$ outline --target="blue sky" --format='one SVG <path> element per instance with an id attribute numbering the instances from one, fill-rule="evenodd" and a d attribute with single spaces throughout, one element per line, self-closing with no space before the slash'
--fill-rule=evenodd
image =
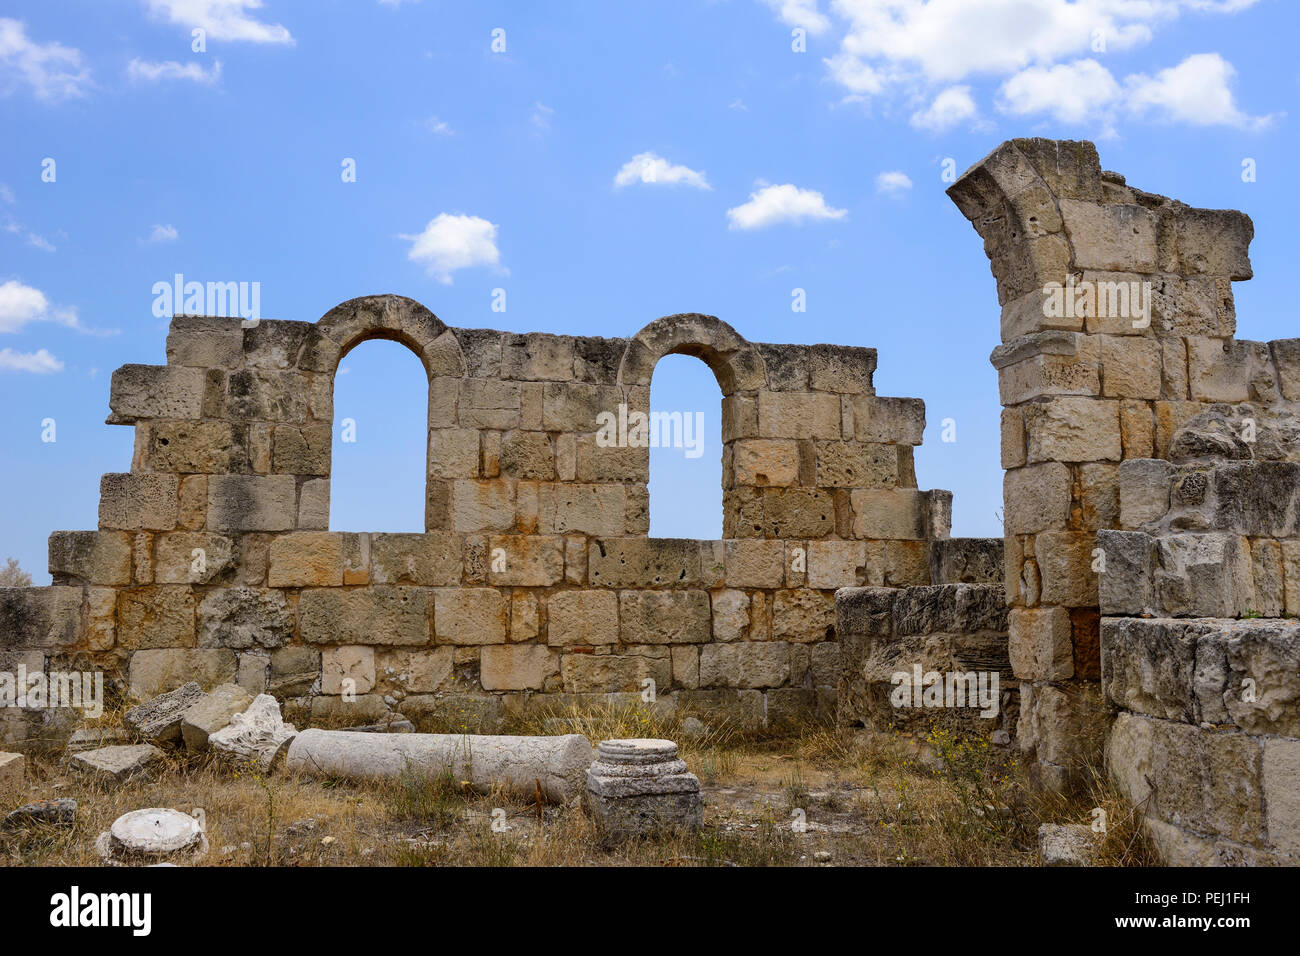
<path id="1" fill-rule="evenodd" d="M 133 429 L 105 425 L 110 372 L 123 363 L 163 363 L 166 320 L 153 315 L 154 284 L 181 272 L 188 280 L 259 282 L 261 316 L 313 321 L 341 300 L 390 291 L 418 298 L 450 325 L 625 337 L 664 313 L 715 313 L 753 341 L 859 344 L 879 349 L 878 394 L 924 398 L 929 426 L 916 462 L 920 486 L 954 490 L 954 534 L 1000 535 L 997 378 L 986 357 L 999 340 L 997 295 L 978 238 L 943 194 L 945 159 L 960 173 L 1006 137 L 1029 135 L 1096 139 L 1104 167 L 1124 173 L 1131 184 L 1200 206 L 1241 208 L 1255 219 L 1254 280 L 1236 285 L 1240 337 L 1266 339 L 1297 335 L 1287 282 L 1297 213 L 1295 115 L 1297 4 L 1280 0 L 773 0 L 529 3 L 350 0 L 10 0 L 0 14 L 0 292 L 0 546 L 44 583 L 48 532 L 96 527 L 99 474 L 129 469 Z M 358 421 L 358 442 L 335 447 L 334 528 L 418 531 L 423 483 L 423 375 L 416 360 L 387 343 L 366 343 L 346 358 L 336 391 L 336 417 Z M 671 356 L 658 367 L 652 401 L 661 409 L 705 411 L 709 440 L 701 459 L 657 451 L 652 462 L 652 533 L 704 537 L 720 534 L 718 387 L 697 360 Z M 942 419 L 956 419 L 956 442 L 939 441 Z M 792 289 L 805 290 L 806 312 L 792 312 Z M 493 289 L 506 290 L 506 312 L 492 311 Z M 1254 160 L 1255 181 L 1242 181 L 1243 161 Z"/>

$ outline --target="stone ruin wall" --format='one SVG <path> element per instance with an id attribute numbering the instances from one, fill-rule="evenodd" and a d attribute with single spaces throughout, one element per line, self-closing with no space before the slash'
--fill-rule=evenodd
<path id="1" fill-rule="evenodd" d="M 659 706 L 759 720 L 788 719 L 833 709 L 838 663 L 832 595 L 843 584 L 928 584 L 930 541 L 948 535 L 951 494 L 917 490 L 912 457 L 925 425 L 922 401 L 875 396 L 873 348 L 752 344 L 715 317 L 682 314 L 657 320 L 628 340 L 450 328 L 410 298 L 379 296 L 345 302 L 315 323 L 177 316 L 171 325 L 165 366 L 126 365 L 112 376 L 109 423 L 136 427 L 131 472 L 102 477 L 98 531 L 55 532 L 48 543 L 52 587 L 0 590 L 0 669 L 65 669 L 75 660 L 118 675 L 133 697 L 146 697 L 193 678 L 206 685 L 229 679 L 284 699 L 288 720 L 353 724 L 452 713 L 458 725 L 492 729 L 505 709 L 641 693 L 645 677 L 654 679 Z M 400 341 L 418 355 L 430 377 L 425 534 L 359 534 L 328 531 L 334 376 L 340 360 L 355 344 L 374 337 Z M 713 371 L 721 388 L 724 541 L 649 539 L 648 447 L 600 447 L 595 438 L 600 412 L 647 411 L 654 364 L 669 352 L 699 356 Z M 59 713 L 0 709 L 6 747 L 54 735 Z"/>
<path id="2" fill-rule="evenodd" d="M 53 587 L 0 591 L 0 663 L 42 667 L 80 655 L 121 670 L 132 692 L 144 695 L 193 676 L 210 683 L 230 677 L 281 696 L 300 719 L 379 719 L 397 709 L 414 718 L 444 708 L 488 719 L 509 707 L 636 693 L 644 676 L 656 680 L 662 706 L 772 720 L 837 711 L 841 723 L 883 724 L 887 669 L 922 648 L 939 667 L 1001 669 L 1015 695 L 1015 741 L 1042 785 L 1065 789 L 1102 760 L 1173 863 L 1300 861 L 1300 527 L 1300 340 L 1237 341 L 1231 282 L 1250 278 L 1251 221 L 1241 212 L 1199 209 L 1136 189 L 1102 167 L 1092 143 L 1010 140 L 964 174 L 948 193 L 984 240 L 1002 306 L 1001 343 L 993 352 L 1003 410 L 1004 572 L 989 571 L 990 543 L 948 538 L 951 495 L 917 490 L 911 456 L 924 428 L 920 401 L 875 397 L 873 349 L 750 344 L 718 319 L 690 314 L 657 320 L 629 340 L 449 329 L 417 303 L 391 295 L 350 301 L 313 323 L 176 318 L 165 367 L 127 366 L 114 375 L 110 422 L 137 426 L 131 474 L 104 476 L 99 530 L 51 536 Z M 349 347 L 371 337 L 399 339 L 420 355 L 430 378 L 426 535 L 328 533 L 333 372 Z M 722 390 L 724 542 L 648 539 L 648 450 L 598 448 L 593 425 L 599 411 L 646 410 L 655 362 L 672 352 L 697 355 L 712 368 Z M 1048 314 L 1043 290 L 1051 284 L 1149 283 L 1148 321 L 1093 299 L 1071 314 Z M 6 743 L 39 737 L 41 715 L 3 715 Z M 356 680 L 360 705 L 340 703 L 343 677 Z M 210 555 L 198 580 L 189 569 L 194 547 Z"/>
<path id="3" fill-rule="evenodd" d="M 1104 754 L 1111 776 L 1145 816 L 1166 860 L 1184 863 L 1300 862 L 1300 623 L 1300 339 L 1259 342 L 1236 340 L 1232 282 L 1250 278 L 1251 220 L 1241 212 L 1201 209 L 1132 188 L 1119 175 L 1103 171 L 1091 142 L 1008 141 L 962 176 L 948 193 L 984 240 L 1002 306 L 1002 344 L 992 351 L 1001 393 L 1009 652 L 1022 695 L 1017 739 L 1043 783 L 1064 787 Z M 1073 318 L 1044 315 L 1045 286 L 1077 281 L 1150 282 L 1149 326 L 1094 305 Z"/>

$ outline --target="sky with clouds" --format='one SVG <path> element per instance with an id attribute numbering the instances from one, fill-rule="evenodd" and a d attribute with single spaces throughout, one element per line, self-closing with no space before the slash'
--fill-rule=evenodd
<path id="1" fill-rule="evenodd" d="M 96 527 L 99 474 L 129 469 L 133 429 L 106 425 L 109 375 L 122 363 L 163 363 L 167 317 L 157 314 L 157 282 L 258 282 L 260 316 L 313 321 L 344 299 L 386 291 L 415 297 L 452 326 L 628 337 L 657 316 L 689 310 L 718 315 L 752 341 L 853 344 L 879 348 L 878 394 L 924 398 L 929 425 L 916 461 L 919 485 L 954 490 L 954 534 L 1001 534 L 997 379 L 986 357 L 998 340 L 998 302 L 979 239 L 943 194 L 946 173 L 964 170 L 1006 137 L 1029 135 L 1096 140 L 1104 164 L 1140 187 L 1204 207 L 1244 209 L 1255 220 L 1254 280 L 1236 285 L 1239 336 L 1263 340 L 1297 335 L 1288 282 L 1299 193 L 1295 188 L 1298 3 L 1284 0 L 672 0 L 655 3 L 462 3 L 422 0 L 10 0 L 0 12 L 0 262 L 0 558 L 13 554 L 44 583 L 48 532 Z M 396 345 L 366 342 L 345 359 L 336 383 L 336 419 L 353 418 L 359 440 L 335 447 L 332 527 L 354 530 L 421 530 L 426 389 L 419 361 Z M 705 412 L 705 454 L 652 451 L 652 533 L 701 537 L 720 535 L 718 386 L 698 360 L 672 355 L 656 371 L 652 401 L 660 409 Z M 939 440 L 950 417 L 957 441 Z"/>

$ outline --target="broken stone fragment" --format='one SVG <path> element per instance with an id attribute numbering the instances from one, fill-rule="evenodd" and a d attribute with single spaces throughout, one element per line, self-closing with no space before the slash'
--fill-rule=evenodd
<path id="1" fill-rule="evenodd" d="M 117 818 L 108 831 L 100 834 L 95 843 L 96 850 L 105 861 L 114 864 L 136 862 L 155 865 L 170 858 L 198 859 L 207 853 L 208 843 L 199 820 L 183 812 L 162 808 L 149 808 L 130 812 Z"/>
<path id="2" fill-rule="evenodd" d="M 24 805 L 7 814 L 1 828 L 9 830 L 22 828 L 35 825 L 70 827 L 74 824 L 78 805 L 75 800 L 68 798 L 47 800 Z"/>
<path id="3" fill-rule="evenodd" d="M 701 828 L 703 803 L 698 778 L 688 772 L 685 762 L 679 758 L 677 745 L 672 741 L 657 739 L 621 739 L 600 742 L 596 759 L 587 772 L 586 804 L 601 829 L 613 838 L 653 834 L 664 830 L 685 829 L 695 830 Z"/>
<path id="4" fill-rule="evenodd" d="M 226 727 L 235 715 L 247 709 L 254 699 L 244 689 L 236 684 L 223 684 L 201 698 L 185 712 L 182 722 L 182 736 L 187 749 L 194 752 L 207 750 L 210 735 Z"/>
<path id="5" fill-rule="evenodd" d="M 130 741 L 130 737 L 125 729 L 114 727 L 90 727 L 77 730 L 71 735 L 65 748 L 64 762 L 74 754 L 111 745 L 125 744 Z"/>
<path id="6" fill-rule="evenodd" d="M 345 732 L 375 733 L 411 733 L 415 732 L 414 724 L 409 720 L 402 718 L 392 720 L 345 728 Z"/>
<path id="7" fill-rule="evenodd" d="M 160 749 L 150 744 L 111 746 L 75 754 L 69 762 L 70 768 L 75 772 L 109 782 L 123 783 L 139 775 L 148 774 L 155 766 L 163 761 L 164 755 Z"/>
<path id="8" fill-rule="evenodd" d="M 207 741 L 209 747 L 227 759 L 255 762 L 263 772 L 269 772 L 297 734 L 295 726 L 283 722 L 278 701 L 271 695 L 259 694 L 243 712 L 234 714 L 227 725 L 208 736 Z"/>
<path id="9" fill-rule="evenodd" d="M 160 695 L 127 711 L 124 717 L 125 724 L 139 738 L 149 743 L 160 745 L 175 743 L 181 741 L 183 720 L 187 711 L 204 696 L 198 684 L 191 681 L 172 691 Z"/>
<path id="10" fill-rule="evenodd" d="M 1043 866 L 1092 866 L 1096 855 L 1092 832 L 1088 826 L 1080 824 L 1059 825 L 1055 824 L 1041 824 L 1038 831 L 1039 853 Z"/>

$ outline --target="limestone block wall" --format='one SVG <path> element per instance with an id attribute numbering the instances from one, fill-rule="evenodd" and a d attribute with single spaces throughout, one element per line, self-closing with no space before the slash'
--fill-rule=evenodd
<path id="1" fill-rule="evenodd" d="M 806 713 L 833 704 L 837 654 L 832 593 L 843 585 L 898 586 L 929 583 L 929 542 L 948 535 L 951 494 L 917 490 L 912 455 L 925 427 L 923 402 L 875 395 L 873 348 L 752 344 L 719 319 L 695 314 L 663 317 L 626 340 L 449 328 L 418 302 L 392 295 L 349 300 L 315 323 L 177 316 L 171 325 L 165 366 L 126 365 L 113 375 L 108 423 L 135 426 L 131 472 L 102 477 L 98 530 L 54 533 L 49 540 L 53 587 L 0 590 L 0 652 L 40 668 L 79 656 L 121 674 L 135 696 L 146 696 L 186 680 L 236 680 L 253 691 L 269 690 L 312 718 L 363 722 L 397 712 L 413 718 L 447 704 L 489 714 L 545 696 L 641 692 L 650 677 L 662 706 L 726 709 L 757 719 Z M 328 531 L 334 373 L 347 350 L 372 337 L 397 340 L 419 355 L 429 378 L 427 491 L 424 534 L 354 534 Z M 650 539 L 646 444 L 603 440 L 601 425 L 647 412 L 654 363 L 669 352 L 696 355 L 712 368 L 721 390 L 724 541 Z M 50 715 L 27 713 L 5 725 L 6 744 L 32 736 Z"/>
<path id="2" fill-rule="evenodd" d="M 1007 609 L 1002 583 L 1002 542 L 997 539 L 949 539 L 932 543 L 932 584 L 902 588 L 846 587 L 836 593 L 836 627 L 840 645 L 840 667 L 837 698 L 839 724 L 863 727 L 875 733 L 906 732 L 924 734 L 932 725 L 957 726 L 983 734 L 1001 730 L 1014 735 L 1019 711 L 1019 686 L 1008 655 Z M 975 684 L 962 683 L 961 698 L 946 699 L 947 681 L 957 675 L 974 678 Z M 997 706 L 986 710 L 974 704 L 980 675 Z M 923 689 L 898 697 L 899 675 L 907 675 L 906 687 L 937 687 L 937 694 L 926 703 Z M 938 675 L 932 685 L 924 684 L 929 675 Z"/>
<path id="3" fill-rule="evenodd" d="M 1294 619 L 1300 608 L 1300 464 L 1284 460 L 1202 458 L 1183 463 L 1132 459 L 1119 469 L 1123 529 L 1097 535 L 1107 561 L 1100 585 L 1102 683 L 1106 698 L 1119 712 L 1107 744 L 1107 764 L 1125 794 L 1145 813 L 1149 828 L 1167 861 L 1178 864 L 1300 863 L 1300 622 Z M 1178 447 L 1205 449 L 1205 442 L 1187 435 L 1207 429 L 1191 427 L 1175 437 Z M 1232 419 L 1220 411 L 1213 416 L 1221 423 Z"/>
<path id="4" fill-rule="evenodd" d="M 1169 459 L 1176 432 L 1219 402 L 1248 407 L 1262 423 L 1270 410 L 1300 398 L 1300 339 L 1263 343 L 1236 340 L 1232 282 L 1250 278 L 1251 221 L 1238 211 L 1200 209 L 1131 187 L 1120 174 L 1103 171 L 1092 143 L 1018 139 L 1004 143 L 963 175 L 948 193 L 983 239 L 997 285 L 1002 342 L 991 355 L 998 372 L 1002 414 L 1006 575 L 1011 657 L 1023 694 L 1018 740 L 1044 784 L 1065 787 L 1086 762 L 1098 761 L 1111 714 L 1099 690 L 1101 654 L 1097 561 L 1098 532 L 1121 527 L 1120 466 L 1131 459 Z"/>

